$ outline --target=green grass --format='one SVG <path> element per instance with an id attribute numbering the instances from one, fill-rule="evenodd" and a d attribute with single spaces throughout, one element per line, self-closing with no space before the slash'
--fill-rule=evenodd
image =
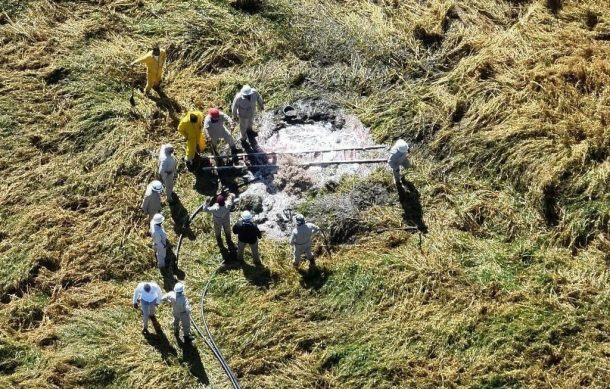
<path id="1" fill-rule="evenodd" d="M 245 388 L 355 387 L 372 388 L 409 387 L 603 387 L 608 380 L 608 296 L 608 149 L 607 122 L 608 46 L 594 36 L 608 29 L 609 11 L 599 2 L 564 3 L 558 14 L 550 12 L 544 1 L 516 2 L 502 0 L 402 2 L 264 0 L 256 12 L 245 8 L 241 1 L 148 2 L 0 1 L 0 33 L 0 133 L 4 138 L 0 164 L 7 190 L 0 194 L 0 325 L 0 381 L 8 387 L 194 387 L 202 381 L 199 359 L 214 386 L 226 385 L 221 371 L 199 340 L 195 354 L 185 355 L 173 338 L 148 342 L 139 334 L 138 317 L 128 301 L 137 282 L 160 277 L 154 268 L 145 218 L 137 209 L 147 182 L 156 175 L 156 153 L 161 143 L 183 144 L 168 111 L 136 92 L 136 108 L 128 104 L 133 87 L 144 85 L 143 68 L 127 66 L 156 40 L 169 50 L 165 92 L 185 109 L 227 105 L 245 81 L 262 91 L 271 110 L 299 97 L 321 97 L 352 111 L 369 127 L 377 141 L 390 143 L 399 136 L 417 143 L 408 177 L 419 191 L 428 231 L 420 251 L 417 236 L 395 231 L 360 234 L 354 243 L 334 247 L 331 260 L 317 244 L 321 276 L 300 275 L 291 268 L 289 247 L 281 242 L 262 241 L 263 261 L 269 270 L 226 271 L 213 280 L 207 304 L 212 332 Z M 201 216 L 192 225 L 198 239 L 186 241 L 180 264 L 194 305 L 218 259 L 209 218 Z M 371 183 L 388 189 L 392 202 L 359 211 L 370 231 L 399 224 L 401 213 L 389 172 L 379 169 L 370 179 L 347 178 L 334 190 L 310 196 L 302 211 L 324 196 L 343 196 Z M 189 212 L 203 201 L 192 189 L 192 177 L 181 173 L 176 188 Z M 61 66 L 69 71 L 55 83 L 46 84 L 45 77 Z M 168 308 L 159 313 L 163 332 L 170 333 Z M 176 241 L 168 211 L 170 241 Z"/>

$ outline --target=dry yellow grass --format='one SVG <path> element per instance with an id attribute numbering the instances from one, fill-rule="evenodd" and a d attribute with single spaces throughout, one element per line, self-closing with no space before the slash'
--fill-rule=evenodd
<path id="1" fill-rule="evenodd" d="M 137 209 L 146 184 L 156 174 L 155 153 L 161 142 L 181 143 L 168 110 L 136 93 L 137 107 L 129 106 L 130 90 L 144 82 L 142 69 L 130 69 L 127 64 L 157 40 L 170 52 L 164 91 L 184 109 L 227 106 L 234 92 L 246 81 L 261 90 L 273 108 L 297 96 L 322 96 L 354 111 L 382 142 L 401 136 L 417 141 L 416 166 L 408 177 L 419 191 L 429 232 L 420 251 L 416 237 L 396 231 L 361 236 L 355 245 L 336 247 L 331 261 L 319 246 L 321 277 L 301 275 L 290 268 L 288 246 L 266 241 L 262 245 L 268 272 L 225 272 L 213 282 L 209 303 L 212 329 L 244 387 L 605 387 L 609 379 L 607 361 L 609 349 L 607 283 L 610 163 L 608 157 L 610 10 L 600 1 L 567 2 L 545 1 L 341 1 L 102 1 L 0 0 L 0 134 L 3 138 L 0 168 L 4 183 L 0 201 L 0 383 L 7 387 L 195 387 L 203 381 L 199 358 L 214 387 L 227 385 L 203 344 L 197 344 L 198 355 L 183 353 L 173 340 L 150 344 L 138 334 L 137 315 L 128 301 L 136 281 L 159 278 L 150 252 L 145 219 Z M 217 261 L 210 223 L 202 218 L 195 222 L 196 241 L 187 241 L 181 262 L 193 301 Z M 364 213 L 372 227 L 398 224 L 401 212 L 397 204 L 370 209 Z M 177 191 L 189 211 L 201 202 L 185 172 L 178 178 Z M 375 179 L 391 187 L 390 175 L 380 172 Z M 168 311 L 163 310 L 160 321 L 167 334 Z"/>

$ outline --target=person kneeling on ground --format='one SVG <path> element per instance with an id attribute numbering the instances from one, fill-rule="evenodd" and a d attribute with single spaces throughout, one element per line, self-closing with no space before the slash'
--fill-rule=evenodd
<path id="1" fill-rule="evenodd" d="M 142 282 L 137 285 L 134 291 L 132 302 L 133 302 L 134 309 L 138 309 L 140 303 L 143 317 L 143 325 L 142 334 L 148 334 L 149 332 L 147 328 L 149 318 L 154 320 L 157 305 L 159 305 L 161 301 L 161 297 L 162 293 L 160 287 L 154 282 Z"/>
<path id="2" fill-rule="evenodd" d="M 203 209 L 204 212 L 211 213 L 213 217 L 213 222 L 216 240 L 219 248 L 223 248 L 221 233 L 224 229 L 225 238 L 230 249 L 235 249 L 231 237 L 230 209 L 233 203 L 235 196 L 230 194 L 226 202 L 224 196 L 220 195 L 216 197 L 216 203 L 213 205 L 206 205 Z"/>
<path id="3" fill-rule="evenodd" d="M 387 162 L 392 169 L 395 182 L 397 186 L 401 184 L 400 168 L 409 168 L 411 164 L 408 158 L 409 146 L 403 139 L 399 139 L 390 150 L 390 154 L 389 158 Z"/>
<path id="4" fill-rule="evenodd" d="M 237 256 L 239 261 L 243 261 L 243 257 L 245 245 L 249 244 L 251 249 L 253 260 L 256 265 L 261 265 L 258 249 L 258 240 L 262 237 L 261 232 L 256 224 L 254 224 L 252 214 L 248 211 L 244 211 L 241 216 L 241 218 L 233 227 L 233 233 L 237 234 L 238 238 L 238 247 Z"/>
<path id="5" fill-rule="evenodd" d="M 180 283 L 176 283 L 172 292 L 169 292 L 163 296 L 161 300 L 169 303 L 172 307 L 174 336 L 179 339 L 180 322 L 182 327 L 184 342 L 188 342 L 191 340 L 190 335 L 190 330 L 191 308 L 190 303 L 184 292 L 184 284 Z"/>
<path id="6" fill-rule="evenodd" d="M 155 214 L 150 224 L 150 232 L 152 239 L 153 243 L 153 247 L 155 251 L 155 255 L 159 269 L 163 269 L 166 265 L 167 241 L 167 236 L 164 230 L 162 225 L 165 219 L 162 214 L 158 213 L 159 214 Z"/>
<path id="7" fill-rule="evenodd" d="M 293 246 L 293 260 L 292 264 L 297 269 L 301 261 L 301 258 L 304 254 L 310 263 L 310 267 L 315 267 L 315 261 L 314 256 L 311 250 L 312 240 L 313 235 L 319 231 L 319 227 L 312 223 L 306 223 L 304 216 L 300 214 L 295 215 L 296 224 L 296 228 L 293 229 L 290 242 Z"/>

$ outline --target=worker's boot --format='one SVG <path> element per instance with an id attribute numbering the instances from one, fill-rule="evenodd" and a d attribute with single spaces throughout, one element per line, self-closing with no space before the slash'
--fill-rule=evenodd
<path id="1" fill-rule="evenodd" d="M 239 154 L 239 150 L 235 146 L 231 148 L 232 162 L 234 164 L 238 164 L 239 160 L 239 157 L 236 155 Z"/>
<path id="2" fill-rule="evenodd" d="M 252 148 L 246 139 L 241 139 L 240 142 L 242 147 L 245 151 L 247 153 L 251 153 Z"/>
<path id="3" fill-rule="evenodd" d="M 314 270 L 316 269 L 316 265 L 315 258 L 311 258 L 313 259 L 310 259 L 310 264 L 309 268 L 310 270 Z"/>

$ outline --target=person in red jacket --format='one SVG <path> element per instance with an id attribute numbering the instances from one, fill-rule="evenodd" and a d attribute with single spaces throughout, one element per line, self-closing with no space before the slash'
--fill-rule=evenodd
<path id="1" fill-rule="evenodd" d="M 233 227 L 233 233 L 237 235 L 238 239 L 238 245 L 237 256 L 239 261 L 243 261 L 244 247 L 245 249 L 246 244 L 250 245 L 251 250 L 254 263 L 257 265 L 261 265 L 258 249 L 258 241 L 262 236 L 261 232 L 254 222 L 252 214 L 248 211 L 244 211 L 241 216 L 241 218 Z"/>

